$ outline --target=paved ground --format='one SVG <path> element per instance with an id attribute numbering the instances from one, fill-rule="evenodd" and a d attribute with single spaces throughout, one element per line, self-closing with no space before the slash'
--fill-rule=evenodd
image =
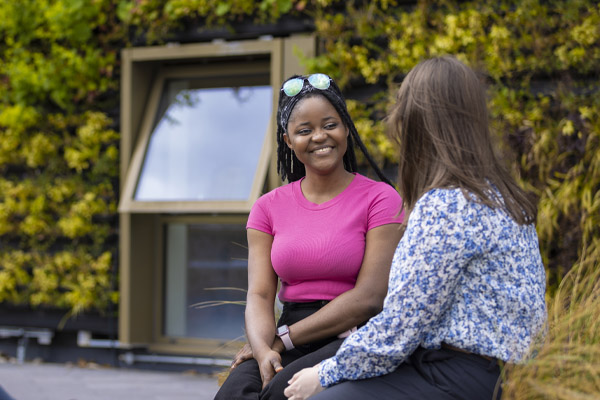
<path id="1" fill-rule="evenodd" d="M 0 386 L 15 400 L 153 400 L 212 400 L 218 388 L 217 380 L 215 376 L 175 372 L 165 372 L 112 368 L 96 366 L 83 368 L 77 366 L 64 364 L 30 363 L 19 364 L 6 362 L 0 364 Z M 0 389 L 0 400 L 4 399 Z"/>

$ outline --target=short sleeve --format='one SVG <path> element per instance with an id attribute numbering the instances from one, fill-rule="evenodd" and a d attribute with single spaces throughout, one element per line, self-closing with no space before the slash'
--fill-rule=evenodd
<path id="1" fill-rule="evenodd" d="M 271 235 L 273 235 L 273 228 L 268 206 L 270 202 L 268 195 L 263 195 L 257 200 L 251 209 L 247 222 L 246 229 L 255 229 Z"/>
<path id="2" fill-rule="evenodd" d="M 396 190 L 386 183 L 378 182 L 370 193 L 370 198 L 369 211 L 367 225 L 367 230 L 369 230 L 382 225 L 392 223 L 402 223 L 404 219 L 404 212 L 402 209 L 402 199 Z"/>

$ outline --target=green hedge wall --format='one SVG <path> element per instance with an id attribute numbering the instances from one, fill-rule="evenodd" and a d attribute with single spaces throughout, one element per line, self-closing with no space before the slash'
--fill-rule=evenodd
<path id="1" fill-rule="evenodd" d="M 508 166 L 523 185 L 539 195 L 538 229 L 544 261 L 549 271 L 551 287 L 555 287 L 566 270 L 583 261 L 597 265 L 600 258 L 600 37 L 600 4 L 590 0 L 534 0 L 489 2 L 436 1 L 398 2 L 391 0 L 336 2 L 328 0 L 113 0 L 31 0 L 19 2 L 0 0 L 0 102 L 0 286 L 0 302 L 101 310 L 118 298 L 110 279 L 115 266 L 118 183 L 118 128 L 115 123 L 118 96 L 119 50 L 130 43 L 156 44 L 170 41 L 176 33 L 192 26 L 199 30 L 227 26 L 232 34 L 240 21 L 268 24 L 285 15 L 312 20 L 319 40 L 319 56 L 304 61 L 308 71 L 322 71 L 334 77 L 349 94 L 356 87 L 372 86 L 378 93 L 366 100 L 348 102 L 361 134 L 381 163 L 394 163 L 394 150 L 385 134 L 382 119 L 404 74 L 423 58 L 452 53 L 487 76 L 492 122 Z"/>
<path id="2" fill-rule="evenodd" d="M 64 309 L 74 313 L 87 309 L 105 310 L 108 305 L 119 301 L 114 282 L 116 244 L 118 172 L 118 129 L 108 115 L 118 106 L 117 59 L 124 31 L 116 16 L 116 6 L 109 1 L 57 1 L 35 0 L 18 1 L 2 0 L 0 6 L 0 182 L 0 303 Z"/>

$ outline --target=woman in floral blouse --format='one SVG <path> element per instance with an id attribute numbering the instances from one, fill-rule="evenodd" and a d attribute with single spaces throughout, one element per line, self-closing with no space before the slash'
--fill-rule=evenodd
<path id="1" fill-rule="evenodd" d="M 406 212 L 405 233 L 395 252 L 383 311 L 346 339 L 336 355 L 296 374 L 285 392 L 289 399 L 304 399 L 316 394 L 312 399 L 492 399 L 500 396 L 500 361 L 517 363 L 527 357 L 531 345 L 542 333 L 546 319 L 545 294 L 545 271 L 541 259 L 535 226 L 536 208 L 534 201 L 520 189 L 496 156 L 491 141 L 484 87 L 471 69 L 452 57 L 440 57 L 421 62 L 405 77 L 389 119 L 392 132 L 400 145 L 399 184 Z"/>

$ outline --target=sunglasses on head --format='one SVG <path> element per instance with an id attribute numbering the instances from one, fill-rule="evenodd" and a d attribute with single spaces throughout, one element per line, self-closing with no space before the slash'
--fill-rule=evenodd
<path id="1" fill-rule="evenodd" d="M 317 73 L 311 75 L 307 77 L 301 77 L 293 78 L 287 81 L 283 84 L 282 89 L 287 96 L 291 97 L 295 96 L 300 93 L 304 85 L 304 81 L 307 80 L 311 86 L 317 89 L 324 90 L 328 89 L 330 85 L 331 79 L 330 77 L 322 73 Z"/>

